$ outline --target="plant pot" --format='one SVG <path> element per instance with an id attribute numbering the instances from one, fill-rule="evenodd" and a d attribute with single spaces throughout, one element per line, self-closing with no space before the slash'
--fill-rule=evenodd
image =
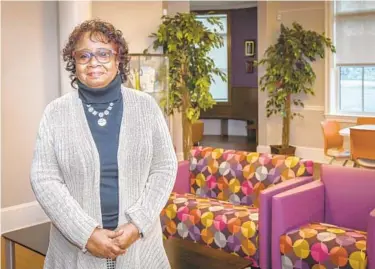
<path id="1" fill-rule="evenodd" d="M 271 150 L 271 154 L 283 155 L 290 156 L 294 156 L 295 154 L 296 147 L 292 146 L 288 146 L 290 147 L 284 149 L 281 145 L 270 145 Z"/>

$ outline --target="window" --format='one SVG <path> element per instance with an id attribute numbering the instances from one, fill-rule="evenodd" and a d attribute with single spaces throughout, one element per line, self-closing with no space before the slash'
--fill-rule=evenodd
<path id="1" fill-rule="evenodd" d="M 358 113 L 364 113 L 375 112 L 375 66 L 340 66 L 339 69 L 340 69 L 339 100 L 339 111 L 351 113 L 351 112 Z"/>
<path id="2" fill-rule="evenodd" d="M 371 1 L 358 1 L 336 0 L 334 3 L 334 25 L 333 29 L 335 46 L 337 51 L 334 55 L 334 63 L 336 71 L 335 87 L 337 91 L 335 106 L 337 114 L 349 114 L 362 115 L 375 113 L 375 50 L 373 47 L 375 43 L 375 2 Z"/>
<path id="3" fill-rule="evenodd" d="M 228 49 L 227 42 L 228 44 L 227 21 L 227 14 L 206 14 L 202 15 L 197 15 L 197 20 L 201 21 L 207 28 L 213 31 L 215 27 L 218 32 L 223 38 L 224 43 L 221 48 L 215 48 L 210 51 L 209 56 L 214 61 L 216 66 L 228 77 Z M 224 82 L 219 76 L 213 75 L 213 83 L 211 84 L 210 91 L 215 101 L 220 102 L 228 102 L 228 81 Z M 208 17 L 218 17 L 223 25 L 223 30 L 216 26 L 214 26 L 207 22 Z"/>

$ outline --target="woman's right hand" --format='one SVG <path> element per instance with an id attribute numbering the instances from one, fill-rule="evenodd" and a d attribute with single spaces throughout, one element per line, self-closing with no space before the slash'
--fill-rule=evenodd
<path id="1" fill-rule="evenodd" d="M 90 237 L 87 243 L 86 248 L 92 255 L 103 258 L 109 258 L 114 259 L 118 256 L 126 253 L 126 249 L 122 249 L 114 243 L 113 239 L 123 234 L 123 230 L 113 231 L 108 230 L 100 228 L 96 228 Z"/>

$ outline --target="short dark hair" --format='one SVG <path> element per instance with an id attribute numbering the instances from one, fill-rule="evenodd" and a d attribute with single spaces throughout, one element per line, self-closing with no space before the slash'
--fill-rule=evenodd
<path id="1" fill-rule="evenodd" d="M 77 43 L 82 35 L 88 32 L 90 33 L 90 39 L 94 35 L 96 39 L 104 36 L 107 40 L 99 40 L 102 42 L 107 42 L 114 43 L 117 47 L 117 55 L 119 62 L 119 68 L 121 79 L 123 83 L 127 80 L 128 71 L 128 67 L 130 59 L 128 55 L 128 45 L 123 36 L 122 32 L 114 27 L 111 23 L 106 22 L 99 19 L 94 19 L 90 20 L 87 20 L 82 23 L 76 27 L 70 35 L 68 41 L 63 50 L 63 58 L 64 62 L 67 62 L 65 69 L 70 72 L 71 72 L 69 76 L 71 80 L 71 84 L 74 89 L 77 80 L 76 73 L 76 64 L 73 56 L 73 52 L 75 48 Z"/>

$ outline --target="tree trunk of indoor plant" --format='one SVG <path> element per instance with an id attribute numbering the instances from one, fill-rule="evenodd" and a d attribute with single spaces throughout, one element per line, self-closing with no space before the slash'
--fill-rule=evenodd
<path id="1" fill-rule="evenodd" d="M 286 150 L 289 146 L 290 128 L 291 110 L 291 101 L 290 103 L 291 97 L 289 93 L 287 96 L 287 98 L 285 104 L 285 115 L 283 116 L 282 135 L 282 149 Z"/>
<path id="2" fill-rule="evenodd" d="M 291 94 L 288 94 L 286 98 L 285 109 L 285 114 L 283 118 L 282 137 L 282 143 L 280 151 L 280 154 L 287 155 L 294 155 L 295 153 L 295 149 L 297 149 L 293 146 L 290 146 L 289 141 L 290 143 L 290 133 L 291 113 Z"/>
<path id="3" fill-rule="evenodd" d="M 188 160 L 190 153 L 190 151 L 193 145 L 192 138 L 192 123 L 188 117 L 186 112 L 189 107 L 190 103 L 190 97 L 186 89 L 183 95 L 182 115 L 183 131 L 183 146 L 184 160 Z"/>
<path id="4" fill-rule="evenodd" d="M 184 112 L 182 117 L 183 119 L 183 144 L 184 156 L 184 160 L 188 160 L 189 158 L 191 149 L 193 145 L 192 140 L 192 125 L 191 121 L 187 118 L 185 113 Z"/>
<path id="5" fill-rule="evenodd" d="M 290 156 L 295 154 L 295 147 L 289 145 L 290 131 L 291 111 L 291 96 L 290 94 L 286 96 L 285 110 L 285 114 L 282 118 L 283 122 L 282 129 L 282 142 L 281 146 L 279 145 L 271 145 L 271 153 L 274 154 L 279 154 L 286 155 Z"/>
<path id="6" fill-rule="evenodd" d="M 182 64 L 181 72 L 180 83 L 182 94 L 182 113 L 183 135 L 183 146 L 184 160 L 188 160 L 192 146 L 193 146 L 192 137 L 192 123 L 188 117 L 187 116 L 187 112 L 191 105 L 190 101 L 190 97 L 189 90 L 183 78 L 186 72 L 187 66 L 187 64 Z"/>

